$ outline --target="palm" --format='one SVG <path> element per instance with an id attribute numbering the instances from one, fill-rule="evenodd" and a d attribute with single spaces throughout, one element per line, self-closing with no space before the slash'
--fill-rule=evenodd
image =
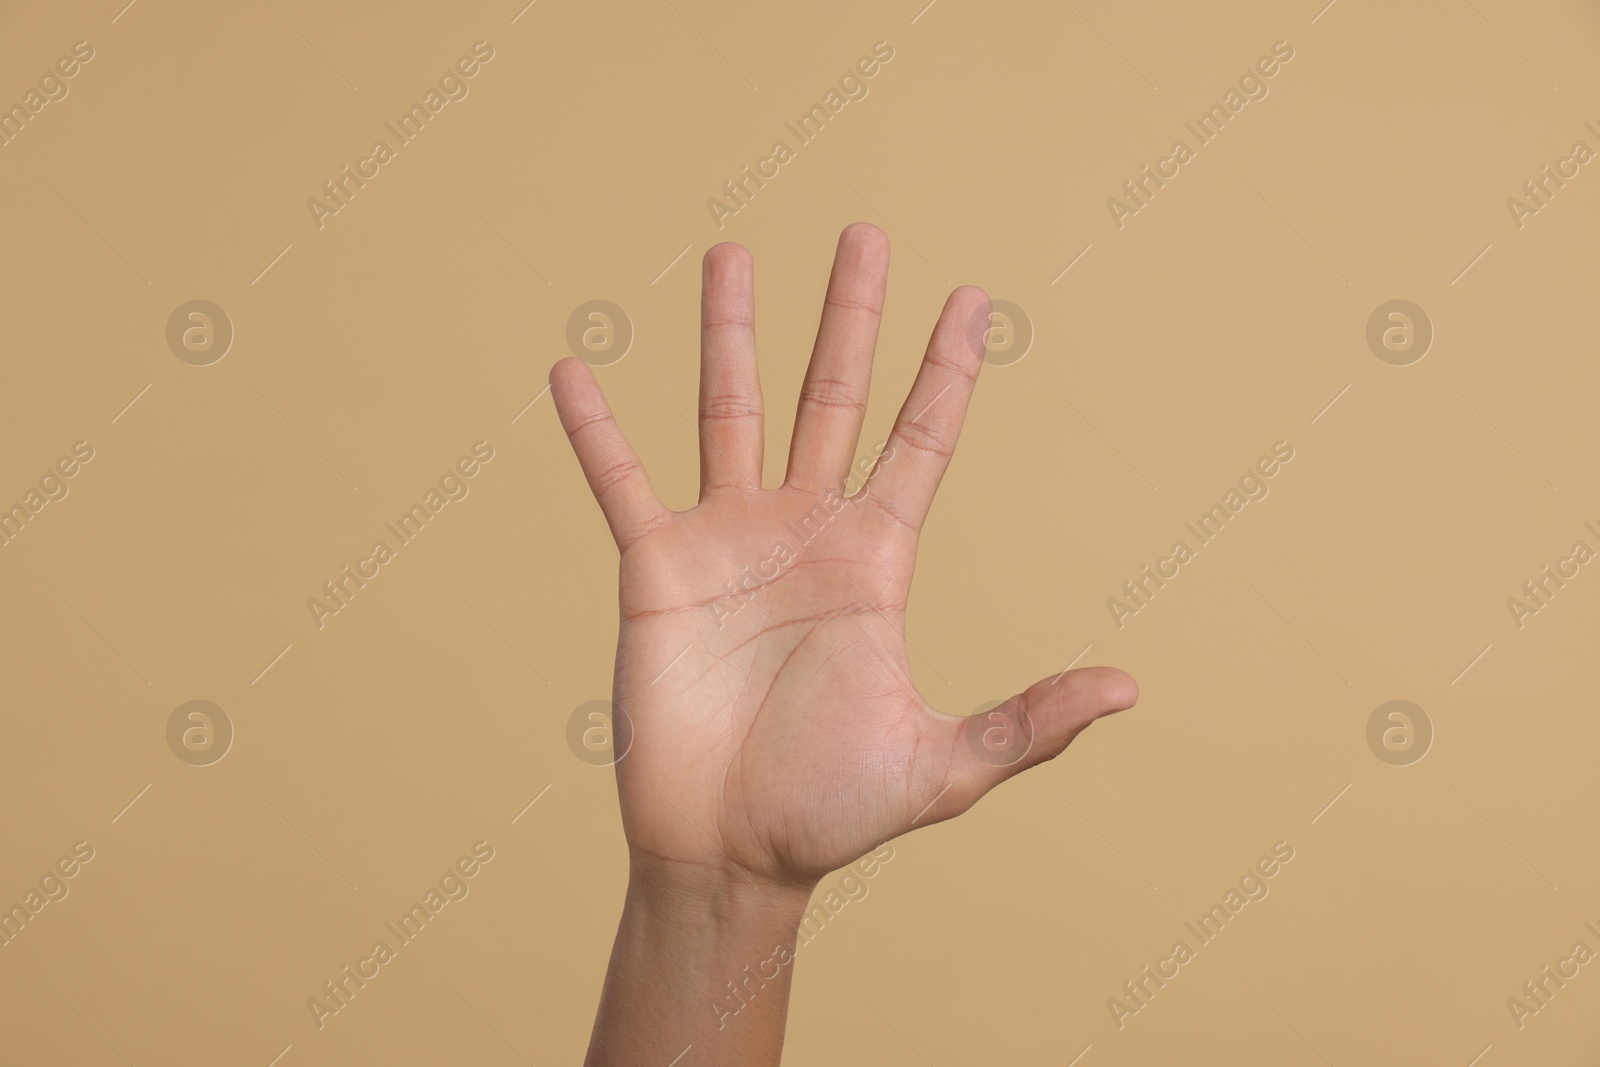
<path id="1" fill-rule="evenodd" d="M 636 856 L 697 864 L 776 881 L 813 881 L 900 832 L 959 814 L 1002 778 L 1058 753 L 1094 717 L 1132 704 L 1132 679 L 1106 668 L 1075 671 L 1039 684 L 1002 706 L 992 724 L 938 715 L 923 701 L 912 681 L 902 626 L 918 532 L 955 441 L 982 357 L 967 326 L 988 301 L 975 289 L 958 290 L 947 302 L 916 383 L 866 488 L 848 499 L 843 492 L 859 434 L 887 269 L 887 242 L 876 229 L 859 224 L 843 234 L 797 420 L 786 483 L 776 491 L 760 489 L 762 421 L 753 350 L 750 261 L 738 246 L 721 245 L 706 254 L 701 402 L 702 500 L 688 512 L 673 514 L 657 501 L 581 361 L 565 360 L 552 373 L 557 407 L 622 551 L 620 632 L 614 698 L 627 717 L 618 726 L 618 777 L 625 829 Z M 975 744 L 970 731 L 986 729 L 1005 746 Z"/>
<path id="2" fill-rule="evenodd" d="M 896 631 L 914 547 L 858 498 L 833 515 L 824 497 L 787 488 L 706 504 L 629 551 L 623 565 L 623 646 L 631 653 L 618 664 L 617 698 L 633 719 L 636 746 L 618 766 L 624 804 L 631 812 L 662 808 L 650 828 L 629 826 L 636 843 L 668 848 L 676 856 L 701 856 L 715 846 L 740 865 L 770 875 L 819 874 L 841 865 L 899 831 L 917 812 L 922 787 L 941 778 L 949 754 L 918 745 L 922 725 L 934 723 L 911 681 L 903 642 Z M 773 580 L 731 596 L 723 583 L 754 572 L 780 542 L 797 551 L 792 563 L 764 567 Z M 802 544 L 800 518 L 820 511 L 829 518 L 808 544 Z M 703 578 L 684 589 L 684 575 Z M 662 805 L 656 787 L 673 803 Z"/>

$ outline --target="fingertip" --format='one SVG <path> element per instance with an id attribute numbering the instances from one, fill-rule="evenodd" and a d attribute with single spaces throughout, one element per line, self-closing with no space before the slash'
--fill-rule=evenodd
<path id="1" fill-rule="evenodd" d="M 748 248 L 739 243 L 730 241 L 716 244 L 709 248 L 703 257 L 703 268 L 707 273 L 737 266 L 746 268 L 753 267 L 753 255 Z"/>
<path id="2" fill-rule="evenodd" d="M 1133 708 L 1139 699 L 1139 687 L 1134 678 L 1126 672 L 1114 667 L 1096 666 L 1068 670 L 1040 686 L 1058 691 L 1061 699 L 1068 705 L 1084 708 L 1093 718 Z"/>
<path id="3" fill-rule="evenodd" d="M 890 251 L 889 238 L 883 230 L 870 222 L 857 221 L 849 224 L 842 229 L 838 243 L 840 249 L 851 249 L 863 254 L 886 259 Z"/>
<path id="4" fill-rule="evenodd" d="M 1108 673 L 1103 683 L 1104 693 L 1113 711 L 1129 710 L 1137 704 L 1140 693 L 1138 683 L 1131 675 L 1117 668 L 1103 668 Z"/>
<path id="5" fill-rule="evenodd" d="M 950 301 L 954 304 L 963 304 L 971 306 L 975 310 L 991 304 L 991 299 L 984 289 L 975 285 L 967 284 L 957 287 L 951 294 Z"/>
<path id="6" fill-rule="evenodd" d="M 985 290 L 975 285 L 961 285 L 949 294 L 936 330 L 945 332 L 954 347 L 958 330 L 965 356 L 980 370 L 987 351 L 987 340 L 992 324 L 992 304 Z"/>
<path id="7" fill-rule="evenodd" d="M 570 380 L 572 374 L 581 374 L 585 365 L 582 360 L 575 356 L 568 356 L 560 359 L 551 365 L 547 380 L 552 387 L 557 386 L 558 382 Z"/>

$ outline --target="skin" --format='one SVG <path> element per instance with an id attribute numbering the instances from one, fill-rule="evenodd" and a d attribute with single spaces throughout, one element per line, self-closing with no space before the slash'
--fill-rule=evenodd
<path id="1" fill-rule="evenodd" d="M 905 404 L 865 486 L 848 499 L 887 280 L 890 243 L 878 228 L 857 222 L 840 235 L 813 353 L 802 390 L 784 485 L 762 488 L 763 412 L 754 345 L 753 257 L 739 244 L 718 244 L 703 257 L 699 503 L 683 513 L 665 508 L 617 426 L 586 363 L 572 357 L 555 364 L 549 380 L 561 421 L 620 551 L 620 627 L 614 679 L 616 775 L 631 876 L 586 1064 L 605 1065 L 778 1064 L 781 1054 L 797 925 L 819 880 L 904 832 L 962 814 L 1000 781 L 1058 755 L 1087 724 L 1137 701 L 1134 679 L 1113 668 L 1089 667 L 1046 677 L 986 716 L 954 717 L 931 709 L 912 682 L 903 625 L 919 534 L 954 446 L 980 369 L 990 302 L 981 290 L 963 286 L 949 295 Z"/>

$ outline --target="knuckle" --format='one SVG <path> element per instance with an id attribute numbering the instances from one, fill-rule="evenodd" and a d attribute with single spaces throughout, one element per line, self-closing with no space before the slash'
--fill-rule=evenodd
<path id="1" fill-rule="evenodd" d="M 829 295 L 825 299 L 824 303 L 826 307 L 843 309 L 862 312 L 874 317 L 880 317 L 883 309 L 867 302 L 846 297 Z"/>
<path id="2" fill-rule="evenodd" d="M 762 409 L 745 396 L 737 394 L 716 394 L 704 399 L 700 406 L 700 417 L 704 420 L 721 421 L 757 418 L 762 417 Z"/>
<path id="3" fill-rule="evenodd" d="M 913 451 L 945 459 L 950 457 L 952 450 L 945 435 L 938 430 L 917 422 L 910 422 L 899 427 L 899 436 L 903 443 Z"/>
<path id="4" fill-rule="evenodd" d="M 579 433 L 613 422 L 613 417 L 608 410 L 601 408 L 582 415 L 573 422 L 568 431 L 569 438 L 576 438 Z"/>
<path id="5" fill-rule="evenodd" d="M 828 408 L 837 408 L 855 412 L 865 411 L 865 399 L 856 385 L 843 378 L 820 376 L 815 378 L 807 378 L 802 386 L 800 396 L 802 404 Z"/>
<path id="6" fill-rule="evenodd" d="M 591 486 L 595 496 L 600 497 L 612 492 L 635 476 L 642 468 L 638 461 L 632 458 L 619 460 L 595 472 L 591 480 Z"/>
<path id="7" fill-rule="evenodd" d="M 955 358 L 941 347 L 930 351 L 925 358 L 926 365 L 945 372 L 969 382 L 976 382 L 981 365 L 981 360 Z"/>

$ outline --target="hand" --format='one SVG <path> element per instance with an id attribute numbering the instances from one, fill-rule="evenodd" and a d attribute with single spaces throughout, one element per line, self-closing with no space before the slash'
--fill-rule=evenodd
<path id="1" fill-rule="evenodd" d="M 677 514 L 663 506 L 615 423 L 587 366 L 575 357 L 558 362 L 550 378 L 560 417 L 621 551 L 619 644 L 613 698 L 631 722 L 615 738 L 622 818 L 635 858 L 747 875 L 756 881 L 809 885 L 891 837 L 959 814 L 1010 774 L 1056 756 L 1093 719 L 1134 704 L 1133 679 L 1111 668 L 1088 668 L 1045 679 L 986 717 L 951 717 L 932 709 L 913 685 L 903 628 L 919 533 L 953 449 L 983 360 L 968 321 L 987 327 L 988 300 L 976 287 L 958 288 L 947 301 L 913 386 L 871 477 L 856 496 L 844 497 L 860 434 L 887 277 L 888 239 L 875 227 L 858 223 L 841 234 L 813 355 L 801 394 L 785 484 L 762 489 L 763 412 L 753 334 L 753 257 L 739 245 L 719 244 L 704 256 L 700 396 L 701 495 L 697 507 Z M 970 731 L 1002 731 L 990 738 L 991 763 L 967 742 Z"/>
<path id="2" fill-rule="evenodd" d="M 1095 718 L 1133 705 L 1138 692 L 1132 678 L 1112 668 L 1087 668 L 1047 677 L 986 716 L 961 718 L 934 711 L 912 683 L 903 622 L 920 531 L 954 447 L 979 372 L 989 307 L 983 291 L 963 286 L 948 297 L 909 395 L 865 485 L 846 498 L 862 424 L 887 277 L 889 242 L 877 227 L 855 223 L 840 237 L 815 346 L 801 394 L 784 485 L 762 488 L 764 430 L 754 339 L 752 256 L 740 245 L 719 244 L 704 256 L 699 404 L 701 491 L 697 507 L 676 514 L 662 504 L 617 426 L 586 363 L 569 357 L 550 376 L 560 418 L 620 550 L 620 632 L 614 682 L 616 774 L 635 882 L 712 897 L 723 889 L 798 892 L 800 902 L 824 875 L 907 830 L 959 815 L 1003 779 L 1057 755 Z"/>

